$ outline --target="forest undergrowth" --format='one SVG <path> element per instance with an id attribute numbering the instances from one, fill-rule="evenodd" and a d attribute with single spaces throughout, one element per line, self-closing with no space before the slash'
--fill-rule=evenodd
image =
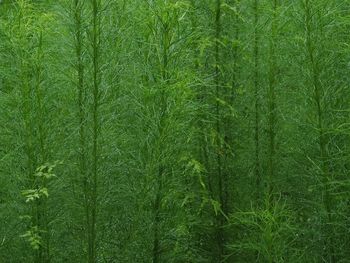
<path id="1" fill-rule="evenodd" d="M 119 263 L 254 263 L 343 263 L 350 262 L 350 106 L 350 0 L 118 0 L 1 0 L 0 8 L 0 263 L 102 262 Z"/>

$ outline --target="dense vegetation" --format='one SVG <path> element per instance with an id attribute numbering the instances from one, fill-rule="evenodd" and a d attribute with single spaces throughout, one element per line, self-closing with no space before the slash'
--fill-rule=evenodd
<path id="1" fill-rule="evenodd" d="M 234 262 L 350 263 L 350 3 L 346 0 L 150 0 L 2 0 L 0 7 L 0 263 L 45 262 L 205 263 Z"/>

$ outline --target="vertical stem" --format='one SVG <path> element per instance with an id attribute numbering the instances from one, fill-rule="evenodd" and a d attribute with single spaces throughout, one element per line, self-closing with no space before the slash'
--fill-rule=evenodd
<path id="1" fill-rule="evenodd" d="M 91 220 L 90 231 L 89 258 L 89 263 L 95 263 L 97 259 L 96 250 L 96 234 L 97 202 L 98 166 L 99 159 L 98 150 L 99 121 L 99 98 L 100 94 L 99 90 L 100 86 L 99 79 L 99 68 L 100 46 L 100 30 L 99 7 L 100 3 L 99 0 L 92 0 L 92 37 L 93 67 L 93 117 L 93 134 L 92 141 L 93 145 L 92 152 L 92 182 L 91 190 L 92 188 L 91 199 Z"/>
<path id="2" fill-rule="evenodd" d="M 216 121 L 217 143 L 217 168 L 219 183 L 219 191 L 221 191 L 222 187 L 221 180 L 221 172 L 222 174 L 221 167 L 221 156 L 220 127 L 220 104 L 219 100 L 220 96 L 220 71 L 219 67 L 220 59 L 219 40 L 221 32 L 221 0 L 217 0 L 216 16 L 215 23 L 215 85 L 216 107 L 215 105 L 216 113 Z M 221 202 L 222 200 L 222 196 L 220 192 L 220 200 Z"/>
<path id="3" fill-rule="evenodd" d="M 215 89 L 216 103 L 215 107 L 216 115 L 215 113 L 216 121 L 216 147 L 217 177 L 218 180 L 219 200 L 222 207 L 226 207 L 224 196 L 223 186 L 222 169 L 222 156 L 221 130 L 221 121 L 220 96 L 220 77 L 221 77 L 219 65 L 220 61 L 220 50 L 221 26 L 221 0 L 216 0 L 215 21 L 215 58 L 214 56 L 215 62 Z M 218 228 L 217 239 L 219 251 L 219 261 L 224 254 L 224 248 L 225 244 L 223 228 L 224 224 L 224 218 L 220 213 L 218 220 Z"/>
<path id="4" fill-rule="evenodd" d="M 22 114 L 24 125 L 25 150 L 27 159 L 27 163 L 26 167 L 28 178 L 28 185 L 29 189 L 38 189 L 38 183 L 34 175 L 35 169 L 37 165 L 37 160 L 36 156 L 41 154 L 36 153 L 35 145 L 37 138 L 35 135 L 35 109 L 31 106 L 34 99 L 39 99 L 39 95 L 38 91 L 40 83 L 40 71 L 36 67 L 34 71 L 31 71 L 33 66 L 32 58 L 23 50 L 28 47 L 31 39 L 26 35 L 26 31 L 32 29 L 26 27 L 28 21 L 26 16 L 29 8 L 26 1 L 19 2 L 18 25 L 18 30 L 19 34 L 18 36 L 20 45 L 19 47 L 20 67 L 21 81 L 20 79 L 22 103 L 23 103 Z M 31 211 L 31 227 L 35 227 L 40 230 L 41 224 L 41 204 L 37 201 L 32 204 Z M 43 262 L 43 245 L 41 244 L 37 250 L 33 251 L 34 260 L 39 263 Z M 35 82 L 35 76 L 37 78 L 33 88 L 31 83 L 32 81 L 31 73 L 33 73 Z M 42 151 L 43 148 L 43 141 L 39 137 L 39 146 Z M 32 91 L 34 90 L 36 97 L 32 98 Z M 39 233 L 41 239 L 42 237 L 41 233 Z M 34 34 L 37 32 L 31 32 Z M 39 131 L 41 126 L 39 125 Z"/>
<path id="5" fill-rule="evenodd" d="M 325 246 L 327 249 L 327 255 L 329 258 L 329 262 L 332 263 L 337 262 L 335 255 L 334 250 L 332 219 L 331 198 L 326 187 L 326 186 L 332 178 L 330 174 L 328 165 L 329 157 L 326 147 L 327 141 L 326 134 L 324 126 L 324 120 L 322 103 L 323 89 L 322 84 L 320 80 L 320 72 L 318 63 L 314 53 L 315 49 L 315 41 L 312 35 L 312 14 L 311 5 L 309 0 L 305 0 L 305 19 L 306 41 L 306 47 L 307 53 L 309 57 L 309 61 L 311 69 L 312 79 L 313 93 L 313 97 L 316 104 L 317 124 L 317 128 L 319 132 L 318 138 L 318 142 L 320 150 L 320 156 L 322 164 L 322 179 L 323 185 L 322 189 L 323 203 L 327 216 L 327 228 L 329 233 L 327 233 L 328 239 L 326 239 L 330 241 L 325 241 Z"/>
<path id="6" fill-rule="evenodd" d="M 83 56 L 83 45 L 82 28 L 81 22 L 82 24 L 82 8 L 80 0 L 74 0 L 74 10 L 75 30 L 74 35 L 75 33 L 75 45 L 76 65 L 75 65 L 77 73 L 77 80 L 78 78 L 77 86 L 78 96 L 79 118 L 79 132 L 80 154 L 80 172 L 82 176 L 85 176 L 86 171 L 85 140 L 86 142 L 85 135 L 85 113 L 84 109 L 85 99 L 84 67 Z"/>
<path id="7" fill-rule="evenodd" d="M 268 173 L 267 188 L 268 200 L 272 201 L 271 200 L 273 192 L 273 182 L 275 175 L 275 165 L 276 145 L 275 141 L 276 133 L 276 123 L 277 119 L 276 112 L 276 91 L 275 91 L 277 83 L 277 67 L 276 54 L 277 20 L 277 16 L 278 0 L 273 0 L 273 14 L 271 27 L 270 48 L 269 76 L 268 95 Z"/>
<path id="8" fill-rule="evenodd" d="M 163 136 L 163 128 L 166 111 L 166 94 L 164 89 L 169 78 L 168 73 L 169 53 L 170 41 L 171 43 L 170 28 L 168 21 L 161 21 L 162 31 L 161 39 L 162 51 L 162 58 L 160 72 L 161 70 L 161 91 L 160 114 L 160 118 L 158 126 L 159 135 L 158 154 L 161 155 L 164 146 L 161 141 Z M 154 210 L 155 214 L 154 219 L 154 229 L 153 252 L 153 263 L 157 263 L 161 262 L 161 253 L 160 242 L 161 238 L 160 233 L 160 226 L 161 220 L 160 216 L 161 208 L 161 203 L 163 192 L 163 181 L 165 169 L 164 164 L 160 163 L 158 167 L 157 183 L 156 198 L 155 196 Z"/>
<path id="9" fill-rule="evenodd" d="M 41 30 L 39 34 L 39 39 L 37 55 L 36 78 L 35 92 L 36 102 L 38 106 L 38 120 L 39 142 L 41 159 L 41 163 L 44 163 L 46 160 L 45 137 L 43 123 L 44 112 L 42 100 L 42 93 L 40 87 L 41 87 L 42 79 L 42 47 L 43 35 Z"/>
<path id="10" fill-rule="evenodd" d="M 75 64 L 75 68 L 77 76 L 77 82 L 76 86 L 77 90 L 78 106 L 79 134 L 79 170 L 80 176 L 83 181 L 84 204 L 85 214 L 85 225 L 87 233 L 87 241 L 88 247 L 91 243 L 90 226 L 91 225 L 89 204 L 91 195 L 89 187 L 90 182 L 89 182 L 87 166 L 86 141 L 86 127 L 85 98 L 86 94 L 84 77 L 85 79 L 85 72 L 83 52 L 83 40 L 84 42 L 82 25 L 83 21 L 83 2 L 80 0 L 74 0 L 73 7 L 74 15 L 74 30 L 75 58 L 76 60 Z M 88 258 L 90 254 L 90 249 L 88 249 Z"/>
<path id="11" fill-rule="evenodd" d="M 42 30 L 39 33 L 39 40 L 37 50 L 36 64 L 35 71 L 36 79 L 35 90 L 34 88 L 37 107 L 37 122 L 39 146 L 39 153 L 40 159 L 39 163 L 43 164 L 47 163 L 48 155 L 46 148 L 46 136 L 43 124 L 44 124 L 44 116 L 45 114 L 43 104 L 43 99 L 41 90 L 42 78 L 42 70 L 43 53 L 42 49 L 43 41 L 43 35 Z M 50 262 L 50 235 L 48 221 L 47 208 L 47 204 L 45 199 L 40 199 L 37 201 L 38 219 L 38 228 L 43 231 L 42 237 L 43 239 L 43 243 L 40 248 L 40 252 L 43 262 Z M 44 179 L 39 184 L 43 186 L 43 187 L 47 187 L 46 180 Z"/>
<path id="12" fill-rule="evenodd" d="M 160 213 L 161 201 L 162 197 L 163 179 L 162 181 L 164 171 L 162 166 L 161 165 L 158 169 L 158 173 L 157 184 L 158 185 L 156 195 L 154 206 L 155 215 L 154 216 L 154 230 L 153 251 L 153 263 L 157 263 L 161 262 L 160 259 L 160 220 L 161 222 Z"/>
<path id="13" fill-rule="evenodd" d="M 253 13 L 254 11 L 254 44 L 253 48 L 254 66 L 254 84 L 255 114 L 255 137 L 254 135 L 255 143 L 255 169 L 256 191 L 256 197 L 258 201 L 260 197 L 261 180 L 260 163 L 260 110 L 259 77 L 259 35 L 258 31 L 259 17 L 259 5 L 258 0 L 254 0 Z"/>
<path id="14" fill-rule="evenodd" d="M 232 168 L 232 158 L 234 146 L 233 132 L 234 126 L 234 120 L 230 114 L 228 118 L 220 121 L 224 123 L 221 128 L 224 135 L 223 155 L 222 168 L 222 193 L 223 191 L 222 209 L 225 214 L 228 214 L 232 212 L 229 201 L 230 199 L 230 177 L 234 176 L 234 171 Z M 240 29 L 239 22 L 240 22 L 238 14 L 234 14 L 232 29 L 233 33 L 231 38 L 236 42 L 233 47 L 229 50 L 232 56 L 232 65 L 231 82 L 230 91 L 228 97 L 226 95 L 227 101 L 232 108 L 234 107 L 235 92 L 239 84 L 239 47 L 238 45 Z M 235 0 L 234 3 L 235 4 L 234 8 L 239 12 L 239 0 Z"/>

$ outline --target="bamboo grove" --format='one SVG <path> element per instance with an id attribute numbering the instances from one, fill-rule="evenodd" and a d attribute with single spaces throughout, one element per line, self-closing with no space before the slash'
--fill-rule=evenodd
<path id="1" fill-rule="evenodd" d="M 350 2 L 346 0 L 128 0 L 37 0 L 1 0 L 0 8 L 0 262 L 28 263 L 68 262 L 185 263 L 253 262 L 332 263 L 350 262 L 350 66 Z"/>

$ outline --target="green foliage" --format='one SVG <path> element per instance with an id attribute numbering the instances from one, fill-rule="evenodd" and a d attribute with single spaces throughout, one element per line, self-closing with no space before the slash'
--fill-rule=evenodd
<path id="1" fill-rule="evenodd" d="M 20 236 L 27 240 L 27 241 L 34 250 L 38 250 L 40 248 L 41 244 L 41 236 L 39 233 L 38 227 L 36 226 L 33 227 L 24 234 Z"/>
<path id="2" fill-rule="evenodd" d="M 39 189 L 31 190 L 26 190 L 22 191 L 22 195 L 26 198 L 26 203 L 31 202 L 41 198 L 42 197 L 48 197 L 48 189 L 46 188 L 37 188 Z"/>
<path id="3" fill-rule="evenodd" d="M 251 0 L 247 1 L 231 0 L 61 0 L 57 1 L 1 0 L 0 8 L 0 220 L 6 227 L 0 228 L 0 262 L 52 263 L 57 262 L 150 262 L 157 263 L 268 262 L 329 263 L 348 262 L 350 257 L 349 208 L 349 156 L 350 62 L 349 1 L 303 0 Z"/>
<path id="4" fill-rule="evenodd" d="M 57 176 L 53 173 L 54 168 L 58 165 L 64 163 L 61 161 L 56 161 L 56 162 L 52 164 L 48 163 L 40 166 L 36 169 L 35 174 L 34 176 L 40 178 L 48 180 L 53 178 Z"/>
<path id="5" fill-rule="evenodd" d="M 290 209 L 280 201 L 277 201 L 270 207 L 255 209 L 251 209 L 251 211 L 234 213 L 230 218 L 230 224 L 237 229 L 240 229 L 241 236 L 236 244 L 230 245 L 230 250 L 237 254 L 256 255 L 258 262 L 297 262 L 303 251 L 298 251 L 296 245 L 299 235 L 297 226 L 294 221 L 295 217 Z M 296 252 L 301 254 L 299 255 L 295 255 Z"/>

